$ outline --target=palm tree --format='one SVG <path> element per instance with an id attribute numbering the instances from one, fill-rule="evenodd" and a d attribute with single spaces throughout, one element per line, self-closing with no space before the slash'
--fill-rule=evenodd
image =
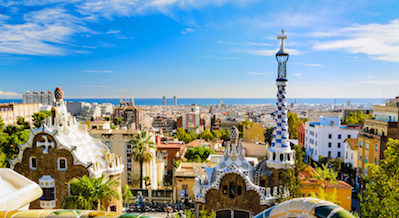
<path id="1" fill-rule="evenodd" d="M 132 149 L 132 153 L 128 157 L 133 157 L 134 161 L 139 162 L 140 166 L 140 188 L 142 188 L 143 184 L 142 185 L 143 177 L 143 164 L 144 162 L 148 162 L 152 160 L 153 156 L 150 149 L 152 148 L 156 150 L 156 147 L 154 147 L 154 143 L 151 139 L 151 135 L 146 131 L 142 131 L 142 132 L 135 135 L 133 139 L 128 142 L 133 145 Z"/>
<path id="2" fill-rule="evenodd" d="M 111 178 L 107 176 L 104 176 L 100 178 L 96 178 L 85 176 L 78 178 L 74 178 L 69 182 L 70 188 L 70 195 L 65 198 L 63 202 L 63 208 L 75 209 L 96 210 L 106 209 L 102 206 L 102 202 L 110 201 L 113 198 L 119 198 L 118 191 L 115 189 L 119 186 L 119 182 L 116 180 L 111 180 Z"/>

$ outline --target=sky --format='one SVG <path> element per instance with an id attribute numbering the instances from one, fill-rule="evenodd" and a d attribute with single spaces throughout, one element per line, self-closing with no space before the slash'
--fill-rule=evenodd
<path id="1" fill-rule="evenodd" d="M 53 91 L 58 85 L 63 89 L 66 98 L 118 98 L 127 95 L 136 98 L 171 98 L 175 95 L 179 98 L 276 98 L 277 63 L 275 55 L 281 43 L 276 39 L 283 27 L 288 36 L 285 45 L 290 54 L 287 64 L 287 98 L 392 98 L 399 95 L 399 2 L 381 0 L 325 1 L 303 0 L 277 1 L 251 0 L 34 0 L 0 0 L 0 99 L 20 98 L 27 91 Z"/>

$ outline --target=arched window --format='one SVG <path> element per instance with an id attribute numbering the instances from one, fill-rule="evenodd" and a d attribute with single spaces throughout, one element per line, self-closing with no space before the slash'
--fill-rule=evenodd
<path id="1" fill-rule="evenodd" d="M 236 194 L 236 186 L 234 182 L 231 182 L 230 184 L 230 188 L 229 197 L 231 198 L 235 198 Z"/>

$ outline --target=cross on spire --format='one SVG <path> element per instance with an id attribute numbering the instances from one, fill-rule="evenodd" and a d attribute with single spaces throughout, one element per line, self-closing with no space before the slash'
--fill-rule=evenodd
<path id="1" fill-rule="evenodd" d="M 280 35 L 276 38 L 280 40 L 281 38 L 281 50 L 285 49 L 284 48 L 284 40 L 288 38 L 288 35 L 284 35 L 284 31 L 285 33 L 284 29 L 282 29 L 281 34 L 282 35 Z"/>

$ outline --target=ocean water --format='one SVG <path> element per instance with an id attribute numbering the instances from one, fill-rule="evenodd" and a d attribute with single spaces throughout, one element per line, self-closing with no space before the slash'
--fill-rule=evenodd
<path id="1" fill-rule="evenodd" d="M 223 104 L 230 105 L 245 105 L 276 104 L 276 98 L 177 98 L 177 105 L 189 105 L 193 104 L 204 105 L 209 105 L 220 104 L 223 100 Z M 371 105 L 375 105 L 379 104 L 384 103 L 386 99 L 378 98 L 347 98 L 349 99 L 341 98 L 334 99 L 330 98 L 298 98 L 296 99 L 287 99 L 288 103 L 322 104 L 334 104 L 339 105 L 344 104 L 346 105 L 350 100 L 350 104 Z M 116 98 L 110 99 L 65 99 L 66 101 L 79 102 L 83 101 L 84 102 L 92 103 L 96 102 L 100 104 L 105 103 L 111 103 L 115 105 L 119 104 L 120 99 Z M 160 98 L 135 98 L 135 105 L 162 105 L 163 100 Z M 8 103 L 13 102 L 18 103 L 22 103 L 22 99 L 0 99 L 0 103 Z M 166 99 L 167 105 L 173 105 L 173 99 Z"/>

